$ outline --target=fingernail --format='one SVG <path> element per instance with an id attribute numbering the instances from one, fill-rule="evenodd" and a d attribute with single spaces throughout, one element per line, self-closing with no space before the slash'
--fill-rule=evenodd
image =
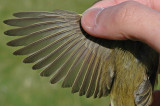
<path id="1" fill-rule="evenodd" d="M 85 28 L 89 29 L 93 27 L 96 26 L 96 19 L 98 15 L 103 9 L 104 8 L 92 8 L 94 9 L 89 9 L 85 11 L 82 15 L 82 17 L 81 21 L 84 27 L 87 27 Z"/>

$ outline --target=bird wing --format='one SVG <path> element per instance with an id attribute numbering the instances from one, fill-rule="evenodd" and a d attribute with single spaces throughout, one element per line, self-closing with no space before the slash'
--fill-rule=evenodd
<path id="1" fill-rule="evenodd" d="M 105 86 L 101 86 L 103 82 L 101 78 L 102 74 L 102 71 L 107 69 L 106 64 L 110 63 L 111 57 L 114 57 L 112 53 L 112 48 L 115 46 L 110 45 L 110 41 L 98 38 L 93 37 L 87 34 L 81 27 L 80 22 L 81 16 L 78 14 L 73 12 L 61 10 L 56 10 L 52 12 L 23 12 L 15 13 L 14 16 L 18 18 L 6 20 L 5 19 L 4 23 L 12 26 L 16 26 L 19 28 L 12 29 L 5 32 L 6 35 L 13 36 L 20 36 L 20 37 L 7 43 L 7 45 L 12 46 L 23 46 L 23 47 L 15 51 L 13 55 L 28 55 L 23 62 L 26 63 L 36 63 L 33 67 L 35 70 L 43 68 L 44 70 L 39 74 L 42 76 L 49 76 L 54 74 L 50 81 L 53 84 L 64 78 L 63 82 L 62 87 L 72 87 L 72 93 L 79 92 L 80 96 L 86 94 L 86 97 L 94 96 L 96 98 L 97 96 L 101 97 L 109 94 L 103 93 L 110 90 L 113 78 L 113 67 L 108 67 L 108 83 L 107 87 Z"/>
<path id="2" fill-rule="evenodd" d="M 152 86 L 149 80 L 148 79 L 144 79 L 144 80 L 139 86 L 137 89 L 136 91 L 135 89 L 134 96 L 135 100 L 135 104 L 138 106 L 147 106 L 151 104 L 152 100 L 152 89 L 153 91 Z"/>

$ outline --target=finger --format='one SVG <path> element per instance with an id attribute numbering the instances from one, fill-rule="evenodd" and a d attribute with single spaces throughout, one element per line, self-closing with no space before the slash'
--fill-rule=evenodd
<path id="1" fill-rule="evenodd" d="M 116 5 L 123 2 L 128 1 L 134 1 L 132 0 L 103 0 L 99 2 L 98 2 L 91 7 L 90 9 L 93 8 L 102 8 Z M 133 0 L 147 6 L 153 9 L 160 11 L 160 0 Z"/>
<path id="2" fill-rule="evenodd" d="M 108 39 L 117 40 L 123 40 L 128 39 L 135 40 L 139 40 L 144 42 L 151 46 L 153 48 L 160 52 L 160 35 L 159 37 L 160 32 L 159 27 L 160 29 L 160 13 L 146 6 L 134 1 L 126 1 L 128 2 L 124 2 L 117 5 L 105 8 L 97 8 L 91 9 L 85 12 L 83 15 L 81 22 L 83 27 L 85 31 L 94 36 Z"/>

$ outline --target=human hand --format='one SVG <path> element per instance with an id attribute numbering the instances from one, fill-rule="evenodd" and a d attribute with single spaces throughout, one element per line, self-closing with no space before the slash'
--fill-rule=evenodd
<path id="1" fill-rule="evenodd" d="M 81 21 L 83 29 L 90 34 L 96 37 L 104 38 L 108 39 L 117 40 L 126 40 L 124 39 L 136 40 L 141 41 L 146 43 L 160 53 L 160 4 L 160 0 L 134 0 L 136 1 L 128 0 L 104 0 L 97 3 L 83 13 L 82 19 Z M 155 91 L 153 94 L 153 102 L 151 106 L 160 106 L 160 100 L 159 102 L 160 96 L 160 91 Z"/>
<path id="2" fill-rule="evenodd" d="M 160 52 L 160 14 L 160 1 L 158 0 L 134 0 L 136 1 L 128 0 L 104 0 L 97 3 L 90 8 L 83 14 L 81 22 L 83 27 L 85 31 L 94 36 L 108 39 L 117 40 L 126 40 L 124 39 L 138 40 L 146 43 L 157 51 Z"/>

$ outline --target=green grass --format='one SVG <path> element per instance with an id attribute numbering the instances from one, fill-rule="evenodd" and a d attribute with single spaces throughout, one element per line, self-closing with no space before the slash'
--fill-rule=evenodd
<path id="1" fill-rule="evenodd" d="M 80 97 L 76 94 L 71 94 L 71 89 L 67 89 L 61 88 L 61 84 L 59 83 L 60 84 L 51 85 L 49 82 L 49 78 L 40 77 L 39 75 L 40 71 L 33 71 L 31 68 L 31 64 L 27 64 L 27 65 L 22 63 L 22 59 L 25 57 L 16 56 L 12 55 L 12 52 L 16 50 L 13 48 L 6 46 L 6 42 L 7 42 L 12 39 L 12 37 L 8 37 L 3 34 L 4 31 L 10 28 L 10 27 L 4 24 L 3 25 L 3 20 L 11 18 L 13 18 L 12 14 L 16 12 L 23 11 L 51 11 L 55 9 L 65 9 L 75 11 L 79 13 L 81 13 L 87 9 L 89 7 L 96 1 L 92 0 L 1 0 L 0 3 L 0 106 L 108 106 L 109 104 L 109 98 L 93 99 L 94 98 L 86 99 L 84 96 Z"/>
<path id="2" fill-rule="evenodd" d="M 108 98 L 97 99 L 93 99 L 93 98 L 88 99 L 83 96 L 81 97 L 77 95 L 79 94 L 71 94 L 71 89 L 67 89 L 61 88 L 61 84 L 59 83 L 60 84 L 51 85 L 49 82 L 49 78 L 40 77 L 39 75 L 40 71 L 36 71 L 31 69 L 31 64 L 23 64 L 21 60 L 25 57 L 16 56 L 12 55 L 12 52 L 16 50 L 13 48 L 6 46 L 6 42 L 7 42 L 13 38 L 9 37 L 3 34 L 3 32 L 12 27 L 6 26 L 8 25 L 3 24 L 3 20 L 11 18 L 13 18 L 12 14 L 16 12 L 25 11 L 51 11 L 55 9 L 63 9 L 75 11 L 79 13 L 81 13 L 95 2 L 94 0 L 1 0 L 0 3 L 0 106 L 98 106 L 96 105 L 104 106 L 108 106 L 109 102 Z"/>

